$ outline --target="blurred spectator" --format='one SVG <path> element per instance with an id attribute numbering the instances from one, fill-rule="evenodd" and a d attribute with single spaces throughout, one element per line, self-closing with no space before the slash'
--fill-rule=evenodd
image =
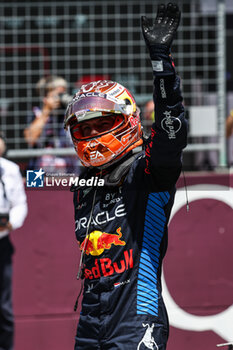
<path id="1" fill-rule="evenodd" d="M 13 247 L 9 238 L 9 233 L 14 230 L 22 226 L 27 214 L 27 205 L 23 182 L 19 168 L 16 164 L 2 157 L 5 152 L 6 146 L 3 138 L 0 135 L 0 349 L 7 350 L 12 350 L 13 348 L 14 322 L 12 304 L 12 261 Z"/>
<path id="2" fill-rule="evenodd" d="M 142 122 L 143 120 L 143 130 L 146 136 L 149 136 L 151 131 L 151 127 L 154 120 L 154 102 L 153 100 L 148 100 L 144 106 L 143 111 Z"/>
<path id="3" fill-rule="evenodd" d="M 66 107 L 68 102 L 73 98 L 67 94 L 67 84 L 66 80 L 58 76 L 48 76 L 48 77 L 40 79 L 36 86 L 37 93 L 38 93 L 42 100 L 42 108 L 37 107 L 33 107 L 33 115 L 31 115 L 29 121 L 30 125 L 25 129 L 24 134 L 27 143 L 34 148 L 60 148 L 73 147 L 70 139 L 64 131 L 63 124 Z M 47 168 L 48 171 L 57 172 L 74 171 L 74 168 L 77 164 L 75 157 L 68 156 L 66 157 L 60 157 L 49 155 L 42 155 L 41 157 L 33 159 L 29 162 L 29 169 L 42 168 Z"/>
<path id="4" fill-rule="evenodd" d="M 231 110 L 229 116 L 227 117 L 226 124 L 226 134 L 227 138 L 231 136 L 233 133 L 233 110 Z"/>
<path id="5" fill-rule="evenodd" d="M 233 109 L 231 109 L 229 114 L 226 120 L 226 135 L 227 139 L 228 153 L 228 165 L 232 166 L 233 164 Z"/>

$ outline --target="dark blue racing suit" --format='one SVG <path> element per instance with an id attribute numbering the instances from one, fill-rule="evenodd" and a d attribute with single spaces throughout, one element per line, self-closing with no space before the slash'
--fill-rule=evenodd
<path id="1" fill-rule="evenodd" d="M 82 306 L 76 338 L 75 350 L 115 350 L 123 349 L 132 350 L 155 349 L 164 350 L 168 339 L 169 327 L 167 314 L 161 293 L 161 266 L 167 247 L 167 226 L 174 199 L 175 185 L 180 173 L 182 165 L 181 160 L 182 149 L 186 146 L 187 130 L 179 84 L 179 78 L 176 74 L 171 57 L 162 53 L 157 58 L 163 62 L 163 71 L 154 71 L 155 122 L 152 127 L 151 136 L 145 146 L 145 150 L 135 154 L 130 153 L 119 162 L 102 172 L 98 169 L 92 169 L 85 172 L 84 177 L 101 176 L 105 181 L 105 187 L 74 188 L 74 198 L 76 229 L 76 235 L 84 254 L 83 269 L 84 286 Z"/>

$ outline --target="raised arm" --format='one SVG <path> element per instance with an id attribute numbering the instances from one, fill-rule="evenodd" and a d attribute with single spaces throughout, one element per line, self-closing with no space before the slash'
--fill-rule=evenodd
<path id="1" fill-rule="evenodd" d="M 182 149 L 186 146 L 187 140 L 187 124 L 184 115 L 184 108 L 181 100 L 183 100 L 180 89 L 180 79 L 176 74 L 175 67 L 170 52 L 173 39 L 179 25 L 180 19 L 180 11 L 176 4 L 169 3 L 167 6 L 159 4 L 156 18 L 151 26 L 147 18 L 143 16 L 141 20 L 143 34 L 150 56 L 153 69 L 154 83 L 155 120 L 151 130 L 151 136 L 146 147 L 146 168 L 145 170 L 147 174 L 152 174 L 155 179 L 158 186 L 162 189 L 168 189 L 176 183 L 180 173 L 182 164 L 181 160 L 182 154 Z"/>

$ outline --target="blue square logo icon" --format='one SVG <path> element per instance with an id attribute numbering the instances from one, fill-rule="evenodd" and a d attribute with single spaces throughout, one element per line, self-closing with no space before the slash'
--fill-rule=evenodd
<path id="1" fill-rule="evenodd" d="M 44 176 L 45 172 L 41 169 L 39 170 L 27 170 L 26 179 L 26 187 L 31 187 L 36 188 L 43 187 L 44 185 Z"/>

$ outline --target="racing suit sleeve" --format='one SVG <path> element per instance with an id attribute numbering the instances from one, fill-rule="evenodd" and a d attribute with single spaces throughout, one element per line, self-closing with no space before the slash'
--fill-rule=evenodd
<path id="1" fill-rule="evenodd" d="M 180 80 L 176 73 L 175 68 L 170 52 L 171 46 L 176 32 L 179 26 L 181 13 L 177 4 L 169 3 L 167 6 L 163 4 L 158 5 L 157 14 L 152 26 L 146 16 L 142 16 L 141 20 L 142 30 L 145 42 L 149 52 L 153 69 L 154 81 L 154 93 L 153 95 L 155 107 L 155 120 L 151 130 L 151 136 L 146 146 L 146 165 L 145 170 L 146 174 L 153 174 L 152 178 L 159 190 L 167 190 L 174 186 L 180 174 L 182 164 L 181 160 L 182 150 L 186 145 L 187 141 L 187 125 L 184 116 L 184 110 L 180 88 Z"/>
<path id="2" fill-rule="evenodd" d="M 158 50 L 158 44 L 155 49 L 150 51 L 153 69 L 154 81 L 154 91 L 153 96 L 155 107 L 155 120 L 151 129 L 151 136 L 148 141 L 146 147 L 146 164 L 145 173 L 152 174 L 156 184 L 160 190 L 166 190 L 174 186 L 180 174 L 182 166 L 182 149 L 187 145 L 187 123 L 184 114 L 183 100 L 180 89 L 180 80 L 176 73 L 174 64 L 167 48 L 161 46 Z"/>

